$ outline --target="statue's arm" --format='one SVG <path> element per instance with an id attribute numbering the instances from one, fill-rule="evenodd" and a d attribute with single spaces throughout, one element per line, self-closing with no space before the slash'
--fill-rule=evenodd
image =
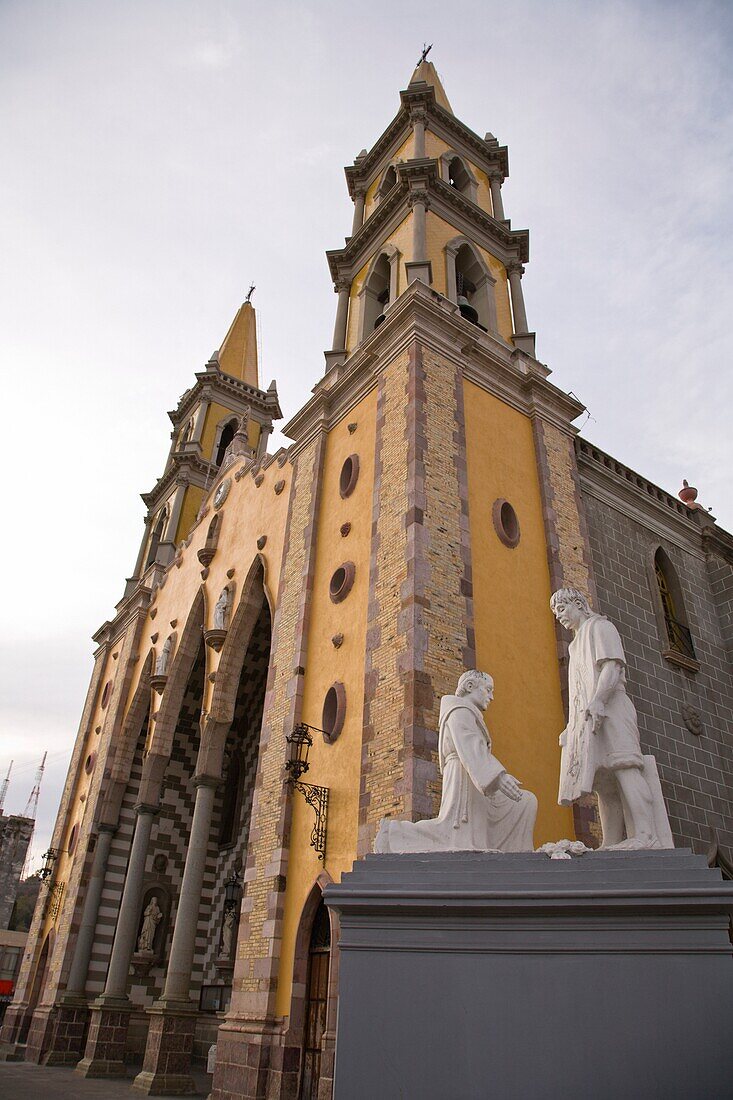
<path id="1" fill-rule="evenodd" d="M 483 793 L 490 793 L 506 770 L 489 750 L 485 737 L 474 716 L 468 709 L 458 708 L 453 711 L 448 719 L 450 734 L 457 753 L 465 770 L 476 788 Z"/>
<path id="2" fill-rule="evenodd" d="M 599 728 L 607 712 L 607 706 L 613 693 L 618 685 L 624 666 L 622 662 L 614 658 L 602 660 L 594 694 L 588 705 L 587 716 L 591 721 L 594 733 Z"/>

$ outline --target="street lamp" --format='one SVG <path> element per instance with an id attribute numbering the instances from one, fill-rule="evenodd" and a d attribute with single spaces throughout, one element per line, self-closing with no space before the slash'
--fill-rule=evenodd
<path id="1" fill-rule="evenodd" d="M 326 833 L 328 798 L 329 793 L 328 788 L 302 782 L 301 778 L 309 769 L 308 755 L 313 742 L 312 731 L 321 732 L 303 722 L 295 726 L 291 734 L 287 736 L 288 754 L 285 762 L 286 782 L 293 788 L 298 790 L 315 812 L 316 820 L 311 833 L 311 844 L 315 849 L 320 860 L 325 860 Z"/>

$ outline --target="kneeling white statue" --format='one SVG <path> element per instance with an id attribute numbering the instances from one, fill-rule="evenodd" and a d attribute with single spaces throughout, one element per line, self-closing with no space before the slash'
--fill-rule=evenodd
<path id="1" fill-rule="evenodd" d="M 437 851 L 532 851 L 537 802 L 533 794 L 522 789 L 517 779 L 510 775 L 491 752 L 491 739 L 482 715 L 493 696 L 493 680 L 488 674 L 472 669 L 460 677 L 455 695 L 443 696 L 440 708 L 438 753 L 443 782 L 440 810 L 437 819 L 413 822 L 385 818 L 381 821 L 375 844 L 375 853 L 397 853 Z"/>

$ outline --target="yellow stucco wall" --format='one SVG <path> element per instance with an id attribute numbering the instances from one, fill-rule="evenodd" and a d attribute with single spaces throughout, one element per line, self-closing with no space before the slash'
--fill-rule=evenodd
<path id="1" fill-rule="evenodd" d="M 332 682 L 344 683 L 347 701 L 346 719 L 341 735 L 333 745 L 326 745 L 320 734 L 316 734 L 310 756 L 312 765 L 307 780 L 330 788 L 325 869 L 338 881 L 343 871 L 350 869 L 356 855 L 362 738 L 363 700 L 376 426 L 376 392 L 375 388 L 329 433 L 325 455 L 322 494 L 318 519 L 316 561 L 310 616 L 302 721 L 321 728 L 323 699 Z M 290 860 L 285 901 L 281 966 L 277 1000 L 279 1014 L 288 1015 L 295 939 L 305 901 L 322 866 L 309 842 L 315 814 L 301 796 L 294 794 Z M 341 603 L 333 604 L 328 591 L 331 575 L 343 561 L 353 561 L 356 567 L 353 589 Z M 340 498 L 339 477 L 344 460 L 352 453 L 359 454 L 360 470 L 357 486 L 347 499 Z M 330 639 L 343 632 L 343 644 L 336 649 Z M 340 527 L 348 521 L 352 526 L 347 538 L 341 536 Z M 358 424 L 354 434 L 348 432 L 348 423 Z"/>
<path id="2" fill-rule="evenodd" d="M 557 739 L 565 724 L 553 620 L 548 606 L 551 593 L 539 483 L 531 423 L 528 418 L 468 381 L 464 383 L 470 523 L 477 664 L 495 678 L 495 698 L 486 715 L 497 757 L 539 800 L 535 844 L 574 835 L 571 809 L 557 806 L 560 753 Z M 492 506 L 497 498 L 506 498 L 516 510 L 522 535 L 515 549 L 507 548 L 496 535 L 492 519 Z"/>
<path id="3" fill-rule="evenodd" d="M 203 491 L 196 486 L 188 486 L 185 492 L 184 501 L 179 518 L 178 524 L 172 540 L 177 544 L 186 538 L 196 518 L 201 502 Z"/>

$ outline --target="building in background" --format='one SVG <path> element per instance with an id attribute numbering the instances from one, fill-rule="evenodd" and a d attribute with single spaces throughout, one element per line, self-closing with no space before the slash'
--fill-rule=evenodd
<path id="1" fill-rule="evenodd" d="M 28 857 L 28 852 L 34 829 L 34 819 L 26 816 L 3 814 L 0 810 L 0 1021 L 13 997 L 26 943 L 28 924 L 13 919 L 18 916 L 16 905 Z"/>
<path id="2" fill-rule="evenodd" d="M 721 860 L 733 845 L 731 776 L 733 541 L 686 489 L 679 500 L 579 437 L 573 423 L 584 407 L 549 381 L 550 370 L 538 360 L 521 290 L 529 235 L 512 227 L 501 200 L 509 154 L 491 133 L 481 138 L 455 116 L 434 67 L 422 60 L 385 132 L 345 170 L 355 218 L 345 246 L 327 254 L 337 298 L 334 340 L 311 398 L 284 428 L 292 446 L 268 454 L 267 439 L 280 410 L 275 384 L 260 388 L 253 306 L 245 301 L 222 344 L 174 410 L 171 451 L 163 476 L 144 498 L 149 512 L 138 558 L 114 617 L 97 631 L 94 668 L 54 835 L 47 899 L 36 910 L 17 994 L 7 1014 L 2 1039 L 34 1062 L 74 1064 L 87 1076 L 123 1076 L 127 1061 L 142 1062 L 135 1087 L 148 1093 L 187 1091 L 191 1063 L 216 1043 L 214 1099 L 331 1095 L 339 951 L 320 892 L 369 850 L 382 816 L 433 817 L 438 803 L 437 706 L 465 668 L 485 667 L 497 681 L 489 720 L 497 755 L 540 799 L 535 843 L 573 835 L 592 840 L 597 830 L 592 801 L 576 813 L 557 805 L 558 734 L 565 724 L 566 644 L 548 607 L 553 588 L 580 587 L 620 627 L 645 750 L 656 756 L 677 843 L 707 851 L 712 831 Z"/>

